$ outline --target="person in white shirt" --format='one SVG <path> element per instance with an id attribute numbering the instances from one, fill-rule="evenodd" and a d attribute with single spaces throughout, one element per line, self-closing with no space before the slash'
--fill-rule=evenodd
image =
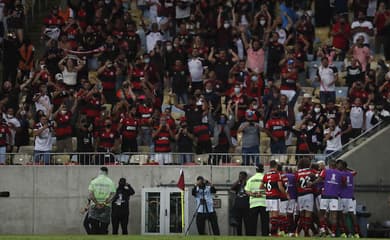
<path id="1" fill-rule="evenodd" d="M 373 24 L 369 21 L 366 20 L 366 17 L 364 13 L 360 11 L 358 14 L 358 17 L 356 21 L 352 22 L 351 27 L 351 33 L 353 37 L 353 42 L 355 43 L 358 37 L 361 35 L 364 37 L 364 44 L 368 45 L 369 44 L 370 36 L 373 36 L 374 33 L 373 28 Z"/>
<path id="2" fill-rule="evenodd" d="M 317 76 L 320 83 L 320 100 L 321 104 L 325 104 L 330 101 L 335 102 L 336 102 L 336 99 L 335 84 L 338 79 L 337 68 L 333 66 L 329 66 L 329 62 L 327 57 L 323 57 L 321 60 L 321 64 L 318 68 Z"/>
<path id="3" fill-rule="evenodd" d="M 203 62 L 201 58 L 199 58 L 199 50 L 195 48 L 192 52 L 192 56 L 193 57 L 188 60 L 188 67 L 190 74 L 190 88 L 192 88 L 192 90 L 198 89 L 202 89 L 203 87 L 203 72 L 204 74 Z"/>
<path id="4" fill-rule="evenodd" d="M 40 109 L 46 115 L 48 115 L 52 109 L 52 105 L 50 97 L 47 94 L 47 87 L 45 84 L 41 84 L 39 88 L 39 93 L 35 94 L 33 98 L 33 101 L 35 102 L 35 106 L 37 113 Z"/>
<path id="5" fill-rule="evenodd" d="M 163 39 L 163 35 L 162 33 L 158 31 L 158 24 L 156 23 L 152 23 L 151 28 L 151 32 L 147 33 L 146 36 L 146 43 L 147 53 L 150 53 L 153 49 L 154 51 L 155 46 L 158 41 L 162 41 Z"/>
<path id="6" fill-rule="evenodd" d="M 2 116 L 8 126 L 9 130 L 10 130 L 11 134 L 10 138 L 7 139 L 8 149 L 8 150 L 12 152 L 13 148 L 13 147 L 15 144 L 15 136 L 16 132 L 20 129 L 21 125 L 19 121 L 14 115 L 14 109 L 10 107 L 10 108 L 7 109 L 7 114 L 3 114 L 3 116 Z"/>
<path id="7" fill-rule="evenodd" d="M 324 130 L 324 141 L 326 141 L 326 143 L 325 154 L 329 154 L 342 150 L 342 147 L 341 136 L 343 133 L 341 129 L 336 123 L 335 119 L 331 118 L 328 121 L 328 128 Z"/>
<path id="8" fill-rule="evenodd" d="M 375 105 L 372 103 L 371 102 L 368 106 L 368 109 L 365 114 L 365 129 L 366 131 L 372 128 L 374 126 L 371 122 L 373 121 L 371 121 L 375 114 Z"/>
<path id="9" fill-rule="evenodd" d="M 46 116 L 42 115 L 39 122 L 35 125 L 33 132 L 33 136 L 35 137 L 34 154 L 34 162 L 36 163 L 40 163 L 41 161 L 45 164 L 50 164 L 50 153 L 52 149 L 52 139 L 53 127 Z"/>
<path id="10" fill-rule="evenodd" d="M 362 105 L 361 100 L 360 98 L 355 98 L 355 99 L 350 111 L 350 118 L 352 129 L 351 133 L 350 134 L 352 138 L 354 138 L 360 135 L 362 131 L 365 124 L 365 111 Z"/>

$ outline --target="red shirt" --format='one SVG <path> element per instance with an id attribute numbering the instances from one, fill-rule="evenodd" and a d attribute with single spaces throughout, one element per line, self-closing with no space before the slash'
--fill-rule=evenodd
<path id="1" fill-rule="evenodd" d="M 245 88 L 246 95 L 252 98 L 256 98 L 260 99 L 262 95 L 263 84 L 263 80 L 260 78 L 256 81 L 252 81 L 252 80 L 247 78 L 246 81 L 246 90 Z"/>
<path id="2" fill-rule="evenodd" d="M 103 92 L 105 90 L 113 90 L 115 89 L 116 79 L 116 69 L 114 68 L 107 68 L 99 75 L 99 79 L 101 80 L 103 88 Z"/>
<path id="3" fill-rule="evenodd" d="M 354 99 L 359 98 L 361 99 L 364 104 L 367 100 L 368 98 L 368 92 L 367 92 L 363 89 L 359 89 L 353 88 L 350 94 L 351 102 L 355 101 L 354 100 Z"/>
<path id="4" fill-rule="evenodd" d="M 115 143 L 115 139 L 117 138 L 117 134 L 111 129 L 108 131 L 106 131 L 105 129 L 99 133 L 99 148 L 102 148 L 110 150 L 112 149 Z"/>
<path id="5" fill-rule="evenodd" d="M 131 79 L 131 84 L 132 82 L 133 89 L 137 90 L 141 90 L 142 88 L 141 81 L 144 80 L 145 76 L 144 68 L 143 67 L 137 68 L 139 67 L 135 67 L 130 74 L 132 76 Z"/>
<path id="6" fill-rule="evenodd" d="M 150 126 L 152 118 L 153 110 L 153 108 L 144 105 L 140 105 L 138 108 L 138 112 L 140 115 L 140 125 L 143 126 Z"/>
<path id="7" fill-rule="evenodd" d="M 298 71 L 294 71 L 296 72 L 290 74 L 288 78 L 282 77 L 282 79 L 280 89 L 281 90 L 296 90 L 296 83 L 298 79 Z M 290 73 L 288 68 L 286 65 L 281 71 L 282 74 L 286 74 Z"/>
<path id="8" fill-rule="evenodd" d="M 296 172 L 295 176 L 297 184 L 297 191 L 299 196 L 307 194 L 313 193 L 313 188 L 311 185 L 309 188 L 308 183 L 311 179 L 311 177 L 315 175 L 316 173 L 316 171 L 312 169 L 308 168 L 304 168 L 306 169 L 300 169 Z"/>
<path id="9" fill-rule="evenodd" d="M 268 120 L 266 124 L 266 129 L 270 130 L 273 137 L 275 137 L 279 139 L 284 139 L 285 137 L 285 129 L 289 124 L 287 120 L 285 119 L 276 118 L 272 118 Z"/>
<path id="10" fill-rule="evenodd" d="M 171 151 L 170 142 L 170 136 L 169 131 L 165 128 L 167 127 L 163 127 L 156 136 L 155 139 L 155 152 L 169 152 Z"/>
<path id="11" fill-rule="evenodd" d="M 337 34 L 334 37 L 333 35 L 333 40 L 332 44 L 335 48 L 340 49 L 346 49 L 347 46 L 348 48 L 350 32 L 350 27 L 349 25 L 345 23 L 343 27 L 341 25 L 338 21 L 337 23 L 336 22 L 332 27 L 332 31 L 334 32 L 338 32 L 342 28 L 341 33 Z"/>
<path id="12" fill-rule="evenodd" d="M 270 169 L 264 176 L 263 179 L 263 183 L 265 187 L 266 197 L 266 199 L 278 199 L 281 197 L 281 193 L 279 189 L 278 184 L 280 182 L 282 182 L 281 174 L 274 169 Z"/>
<path id="13" fill-rule="evenodd" d="M 378 11 L 375 23 L 375 28 L 376 26 L 377 32 L 380 34 L 384 34 L 381 32 L 385 26 L 386 20 L 386 19 L 390 17 L 390 11 L 388 10 L 384 11 L 386 12 L 379 13 Z"/>
<path id="14" fill-rule="evenodd" d="M 63 115 L 60 111 L 57 115 L 55 119 L 57 126 L 55 130 L 57 139 L 63 139 L 67 137 L 71 137 L 72 135 L 72 127 L 71 123 L 72 113 L 68 111 L 64 114 Z"/>
<path id="15" fill-rule="evenodd" d="M 199 126 L 195 126 L 193 130 L 194 135 L 198 138 L 198 142 L 206 142 L 210 141 L 210 134 L 209 130 L 208 125 L 197 125 Z"/>
<path id="16" fill-rule="evenodd" d="M 132 140 L 136 138 L 137 136 L 137 130 L 139 122 L 138 120 L 132 117 L 125 117 L 120 119 L 120 122 L 122 125 L 121 131 L 123 139 L 130 139 Z"/>

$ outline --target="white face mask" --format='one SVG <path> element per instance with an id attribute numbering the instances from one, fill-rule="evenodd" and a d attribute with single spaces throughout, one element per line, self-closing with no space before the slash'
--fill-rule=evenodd
<path id="1" fill-rule="evenodd" d="M 316 113 L 320 113 L 321 109 L 319 108 L 314 108 L 314 112 Z"/>
<path id="2" fill-rule="evenodd" d="M 63 115 L 65 115 L 67 112 L 68 111 L 62 110 L 61 113 Z"/>
<path id="3" fill-rule="evenodd" d="M 369 109 L 372 110 L 376 109 L 375 108 L 375 106 L 373 105 L 369 105 Z"/>
<path id="4" fill-rule="evenodd" d="M 252 76 L 251 79 L 253 81 L 257 81 L 258 79 L 258 77 L 256 76 Z"/>
<path id="5" fill-rule="evenodd" d="M 202 100 L 198 100 L 196 104 L 198 106 L 202 106 L 203 105 L 203 101 Z"/>
<path id="6" fill-rule="evenodd" d="M 267 22 L 265 20 L 261 20 L 259 21 L 260 25 L 264 26 L 263 25 Z"/>
<path id="7" fill-rule="evenodd" d="M 314 128 L 312 127 L 314 126 L 307 126 L 307 130 L 309 131 Z"/>
<path id="8" fill-rule="evenodd" d="M 110 0 L 105 0 L 104 2 L 107 4 L 108 4 L 112 1 Z"/>
<path id="9" fill-rule="evenodd" d="M 226 29 L 230 27 L 230 24 L 228 23 L 224 23 L 224 28 Z"/>
<path id="10" fill-rule="evenodd" d="M 242 89 L 238 88 L 234 88 L 234 92 L 237 94 L 241 92 L 239 91 Z"/>
<path id="11" fill-rule="evenodd" d="M 253 105 L 253 108 L 256 109 L 258 108 L 258 105 Z"/>
<path id="12" fill-rule="evenodd" d="M 206 93 L 211 93 L 212 91 L 212 89 L 206 89 Z"/>
<path id="13" fill-rule="evenodd" d="M 172 51 L 172 47 L 173 46 L 170 45 L 166 46 L 167 51 Z"/>
<path id="14" fill-rule="evenodd" d="M 9 118 L 9 119 L 14 117 L 12 116 L 14 115 L 7 114 L 7 118 Z"/>

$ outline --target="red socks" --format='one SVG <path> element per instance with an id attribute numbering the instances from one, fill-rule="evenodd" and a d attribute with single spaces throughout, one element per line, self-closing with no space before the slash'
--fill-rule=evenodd
<path id="1" fill-rule="evenodd" d="M 276 235 L 277 233 L 277 232 L 279 225 L 279 217 L 272 217 L 270 218 L 271 228 L 271 232 L 270 230 L 271 235 Z"/>

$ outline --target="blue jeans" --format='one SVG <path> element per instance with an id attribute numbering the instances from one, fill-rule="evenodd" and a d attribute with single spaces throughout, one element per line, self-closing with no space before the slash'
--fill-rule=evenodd
<path id="1" fill-rule="evenodd" d="M 323 91 L 320 91 L 320 103 L 322 104 L 326 104 L 330 101 L 332 101 L 334 104 L 336 101 L 336 92 L 334 91 L 327 92 Z"/>
<path id="2" fill-rule="evenodd" d="M 285 143 L 285 139 L 278 139 L 277 141 L 271 140 L 270 146 L 272 155 L 273 154 L 286 154 L 287 152 L 287 148 Z"/>
<path id="3" fill-rule="evenodd" d="M 187 163 L 192 162 L 192 155 L 190 154 L 180 154 L 179 156 L 179 160 L 180 164 L 184 164 Z"/>
<path id="4" fill-rule="evenodd" d="M 34 161 L 35 163 L 39 163 L 39 162 L 43 161 L 45 165 L 49 165 L 50 163 L 50 151 L 42 151 L 34 150 Z"/>
<path id="5" fill-rule="evenodd" d="M 243 152 L 242 159 L 242 165 L 250 165 L 251 159 L 252 157 L 252 163 L 256 165 L 260 163 L 260 159 L 258 155 L 260 153 L 259 148 L 259 146 L 252 146 L 252 147 L 245 148 L 247 147 L 242 147 L 242 154 Z"/>

